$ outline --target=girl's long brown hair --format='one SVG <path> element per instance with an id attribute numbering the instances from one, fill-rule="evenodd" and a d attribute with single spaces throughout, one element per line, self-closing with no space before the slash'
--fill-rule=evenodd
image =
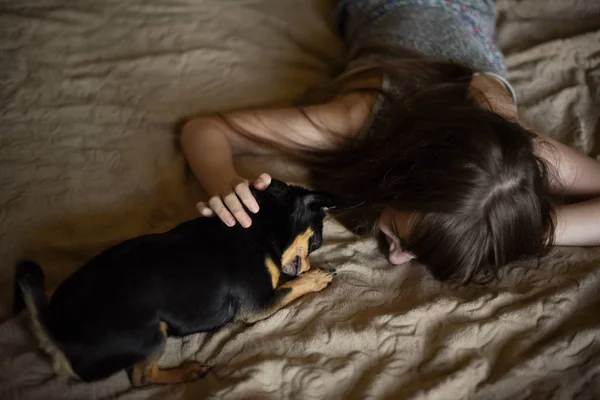
<path id="1" fill-rule="evenodd" d="M 468 90 L 474 72 L 471 68 L 455 63 L 432 60 L 399 48 L 400 58 L 388 57 L 361 63 L 342 73 L 329 84 L 316 90 L 307 97 L 323 102 L 348 92 L 365 92 L 383 96 L 382 111 L 377 114 L 362 139 L 341 141 L 337 150 L 308 150 L 292 152 L 285 148 L 277 148 L 280 152 L 307 166 L 314 186 L 376 211 L 386 206 L 401 210 L 416 211 L 419 215 L 406 242 L 406 250 L 411 252 L 440 280 L 458 276 L 464 281 L 485 281 L 496 276 L 499 267 L 524 257 L 542 255 L 553 240 L 553 224 L 547 165 L 533 152 L 537 136 L 516 122 L 493 112 L 477 103 Z M 384 76 L 392 83 L 388 90 L 360 84 L 369 78 Z M 382 49 L 373 46 L 360 48 L 351 57 L 358 59 L 364 54 L 382 54 Z M 272 143 L 263 141 L 267 146 L 278 147 Z M 395 50 L 385 49 L 390 55 Z"/>

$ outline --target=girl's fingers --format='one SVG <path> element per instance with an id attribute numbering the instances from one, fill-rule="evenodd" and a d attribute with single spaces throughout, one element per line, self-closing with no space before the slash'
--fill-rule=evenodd
<path id="1" fill-rule="evenodd" d="M 252 223 L 250 218 L 244 209 L 239 199 L 235 193 L 231 193 L 224 197 L 224 203 L 227 208 L 239 223 L 245 228 L 249 227 Z"/>
<path id="2" fill-rule="evenodd" d="M 241 183 L 235 186 L 235 192 L 244 205 L 253 213 L 257 213 L 259 211 L 259 207 L 257 202 L 250 190 L 247 183 Z"/>
<path id="3" fill-rule="evenodd" d="M 218 197 L 213 197 L 208 202 L 209 206 L 212 210 L 227 226 L 231 227 L 235 225 L 235 219 L 226 206 L 224 205 L 222 200 Z"/>
<path id="4" fill-rule="evenodd" d="M 252 220 L 246 211 L 245 207 L 253 213 L 257 213 L 259 209 L 258 203 L 250 190 L 247 180 L 240 178 L 234 188 L 234 192 L 226 195 L 222 198 L 219 196 L 214 196 L 207 202 L 198 202 L 196 206 L 201 215 L 207 217 L 216 215 L 229 227 L 234 226 L 238 222 L 245 228 L 251 226 Z M 270 184 L 272 179 L 269 174 L 263 173 L 257 179 L 254 183 L 254 187 L 259 190 L 265 190 Z"/>
<path id="5" fill-rule="evenodd" d="M 266 173 L 262 173 L 255 181 L 254 183 L 254 187 L 259 190 L 265 190 L 270 184 L 272 179 L 270 175 Z"/>
<path id="6" fill-rule="evenodd" d="M 200 214 L 205 217 L 211 217 L 215 215 L 212 209 L 204 202 L 199 202 L 195 205 Z"/>

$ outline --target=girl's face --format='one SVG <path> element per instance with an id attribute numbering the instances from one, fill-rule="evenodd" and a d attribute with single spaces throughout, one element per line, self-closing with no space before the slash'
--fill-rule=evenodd
<path id="1" fill-rule="evenodd" d="M 410 224 L 413 213 L 409 212 L 402 212 L 386 207 L 381 213 L 378 222 L 379 228 L 385 237 L 389 246 L 388 257 L 389 262 L 394 265 L 398 265 L 406 263 L 416 256 L 403 250 L 402 243 L 406 242 L 410 229 Z"/>
<path id="2" fill-rule="evenodd" d="M 387 207 L 381 213 L 378 221 L 380 230 L 384 236 L 389 246 L 388 257 L 390 263 L 394 265 L 399 265 L 405 263 L 416 257 L 412 254 L 404 250 L 402 245 L 406 240 L 410 233 L 411 223 L 415 213 L 397 211 L 391 208 Z M 516 108 L 507 89 L 502 81 L 492 76 L 486 75 L 478 75 L 473 78 L 471 85 L 472 94 L 484 107 L 489 108 L 493 111 L 511 118 L 516 118 Z"/>

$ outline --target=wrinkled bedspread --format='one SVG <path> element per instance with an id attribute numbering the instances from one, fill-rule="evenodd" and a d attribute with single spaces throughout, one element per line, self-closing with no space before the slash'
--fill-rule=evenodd
<path id="1" fill-rule="evenodd" d="M 0 399 L 81 399 L 120 398 L 197 399 L 207 397 L 230 399 L 383 399 L 600 399 L 600 249 L 556 249 L 535 268 L 535 262 L 521 262 L 508 269 L 500 282 L 483 287 L 436 283 L 420 266 L 390 267 L 372 239 L 356 239 L 332 221 L 327 226 L 327 244 L 315 255 L 313 264 L 331 263 L 339 272 L 334 284 L 323 292 L 303 298 L 270 318 L 251 326 L 231 325 L 217 332 L 170 340 L 160 365 L 171 366 L 192 358 L 215 366 L 207 378 L 188 385 L 131 389 L 124 372 L 97 384 L 67 383 L 52 376 L 49 361 L 37 351 L 24 317 L 9 318 L 13 265 L 20 256 L 37 259 L 46 271 L 49 292 L 84 261 L 111 244 L 139 234 L 161 231 L 195 215 L 194 202 L 202 196 L 176 144 L 176 124 L 184 115 L 288 103 L 310 85 L 325 80 L 342 58 L 342 46 L 330 21 L 331 3 L 323 0 L 0 0 L 0 301 Z M 596 157 L 600 154 L 600 2 L 576 0 L 501 0 L 498 40 L 504 49 L 523 115 L 541 130 Z M 239 162 L 249 176 L 265 169 L 280 177 L 297 178 L 298 170 L 258 156 Z"/>

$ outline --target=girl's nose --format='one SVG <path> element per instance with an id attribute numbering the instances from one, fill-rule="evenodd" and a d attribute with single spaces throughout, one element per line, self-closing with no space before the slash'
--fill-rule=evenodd
<path id="1" fill-rule="evenodd" d="M 388 258 L 389 262 L 393 265 L 400 265 L 405 263 L 409 261 L 415 256 L 408 252 L 403 251 L 399 244 L 393 240 L 388 239 L 389 243 L 389 251 Z"/>

